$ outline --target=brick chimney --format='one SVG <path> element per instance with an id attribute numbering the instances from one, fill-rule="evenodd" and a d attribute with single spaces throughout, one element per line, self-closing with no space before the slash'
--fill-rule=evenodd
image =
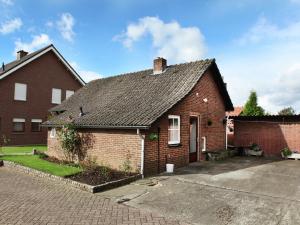
<path id="1" fill-rule="evenodd" d="M 29 53 L 23 50 L 21 50 L 17 52 L 17 60 L 19 60 L 28 54 Z"/>
<path id="2" fill-rule="evenodd" d="M 161 73 L 166 69 L 167 65 L 167 60 L 161 57 L 157 57 L 159 58 L 154 59 L 153 64 L 153 74 L 159 74 Z"/>

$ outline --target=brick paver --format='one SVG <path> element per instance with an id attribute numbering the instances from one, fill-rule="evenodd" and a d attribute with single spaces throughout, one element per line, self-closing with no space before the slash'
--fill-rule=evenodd
<path id="1" fill-rule="evenodd" d="M 175 224 L 184 224 L 179 222 L 169 220 L 165 218 L 156 215 L 123 205 L 115 203 L 109 199 L 79 190 L 62 184 L 58 184 L 52 181 L 41 178 L 37 178 L 21 172 L 16 171 L 10 168 L 0 167 L 0 224 L 5 225 L 20 224 L 24 225 L 31 224 L 39 224 L 56 225 L 60 224 L 69 225 L 77 225 L 112 224 L 152 225 Z"/>

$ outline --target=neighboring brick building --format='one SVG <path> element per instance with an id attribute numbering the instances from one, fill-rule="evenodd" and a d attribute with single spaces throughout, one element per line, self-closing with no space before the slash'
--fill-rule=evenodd
<path id="1" fill-rule="evenodd" d="M 10 140 L 9 145 L 47 144 L 47 129 L 40 127 L 40 124 L 48 119 L 49 114 L 48 110 L 72 95 L 77 90 L 82 87 L 85 83 L 76 72 L 61 55 L 52 44 L 46 47 L 30 54 L 24 51 L 17 52 L 17 60 L 7 64 L 3 64 L 0 72 L 0 142 L 4 134 Z"/>
<path id="2" fill-rule="evenodd" d="M 300 115 L 288 116 L 281 116 L 244 116 L 232 117 L 234 124 L 234 145 L 240 147 L 244 146 L 249 146 L 254 143 L 259 145 L 264 152 L 264 155 L 269 157 L 272 156 L 281 156 L 280 152 L 283 148 L 287 147 L 294 151 L 300 152 Z"/>
<path id="3" fill-rule="evenodd" d="M 221 150 L 225 148 L 225 111 L 233 110 L 233 106 L 217 66 L 214 60 L 205 60 L 169 66 L 164 58 L 156 58 L 154 62 L 154 69 L 146 70 L 97 80 L 89 83 L 68 100 L 50 110 L 57 115 L 43 125 L 49 126 L 48 145 L 48 154 L 60 158 L 64 157 L 57 138 L 55 128 L 60 127 L 62 123 L 72 122 L 83 135 L 92 135 L 93 145 L 87 151 L 88 155 L 93 158 L 99 163 L 107 164 L 117 169 L 129 158 L 133 168 L 147 175 L 164 171 L 166 163 L 174 163 L 177 168 L 192 162 L 204 159 L 202 150 Z"/>
<path id="4" fill-rule="evenodd" d="M 227 133 L 228 143 L 229 145 L 233 145 L 234 143 L 234 126 L 233 119 L 229 119 L 231 118 L 227 119 Z M 226 116 L 229 117 L 240 116 L 243 110 L 243 107 L 239 106 L 238 107 L 234 107 L 234 110 L 229 112 L 226 112 Z"/>

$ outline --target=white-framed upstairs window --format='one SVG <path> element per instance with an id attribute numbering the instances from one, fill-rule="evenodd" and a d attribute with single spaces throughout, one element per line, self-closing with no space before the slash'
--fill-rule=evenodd
<path id="1" fill-rule="evenodd" d="M 74 91 L 72 90 L 66 90 L 66 99 L 67 99 L 73 95 L 74 93 Z"/>
<path id="2" fill-rule="evenodd" d="M 22 83 L 15 83 L 14 96 L 14 100 L 21 101 L 26 101 L 27 97 L 27 85 Z"/>
<path id="3" fill-rule="evenodd" d="M 169 115 L 168 118 L 168 124 L 169 122 L 168 129 L 168 144 L 172 145 L 175 144 L 180 144 L 180 116 L 176 115 Z"/>
<path id="4" fill-rule="evenodd" d="M 52 91 L 52 103 L 55 104 L 61 104 L 61 97 L 62 91 L 61 89 L 53 88 Z"/>
<path id="5" fill-rule="evenodd" d="M 50 132 L 50 138 L 56 138 L 56 129 L 54 128 L 52 128 Z"/>

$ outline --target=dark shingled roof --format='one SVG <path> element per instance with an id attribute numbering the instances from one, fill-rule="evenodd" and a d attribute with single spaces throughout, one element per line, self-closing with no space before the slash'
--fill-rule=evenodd
<path id="1" fill-rule="evenodd" d="M 2 67 L 2 63 L 1 65 L 0 72 L 0 76 L 5 72 L 6 72 L 12 69 L 17 66 L 33 57 L 53 45 L 49 45 L 45 47 L 34 52 L 27 55 L 23 57 L 19 60 L 16 60 L 11 62 L 7 64 L 5 64 L 5 69 L 3 72 Z"/>
<path id="2" fill-rule="evenodd" d="M 92 81 L 78 91 L 72 96 L 61 104 L 51 109 L 52 112 L 63 112 L 43 124 L 46 126 L 58 126 L 72 119 L 77 127 L 98 128 L 147 128 L 161 116 L 189 93 L 208 68 L 212 69 L 216 83 L 224 100 L 227 111 L 233 110 L 233 106 L 225 86 L 214 59 L 213 59 L 168 66 L 163 73 L 154 76 L 152 69 L 110 77 Z M 84 116 L 79 116 L 81 105 L 83 108 Z"/>

